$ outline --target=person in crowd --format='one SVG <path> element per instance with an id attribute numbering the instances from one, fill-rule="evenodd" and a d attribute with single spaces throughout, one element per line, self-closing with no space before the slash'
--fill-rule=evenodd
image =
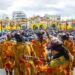
<path id="1" fill-rule="evenodd" d="M 43 31 L 39 31 L 35 34 L 37 35 L 37 39 L 32 40 L 32 45 L 36 55 L 38 58 L 43 57 L 45 60 L 47 57 L 47 51 L 46 46 L 48 42 L 47 38 L 43 38 L 44 32 Z"/>
<path id="2" fill-rule="evenodd" d="M 61 44 L 60 44 L 54 43 L 56 44 L 52 44 L 50 48 L 51 48 L 52 56 L 52 58 L 49 64 L 47 65 L 41 66 L 39 70 L 40 70 L 39 73 L 39 75 L 41 75 L 41 71 L 44 75 L 73 75 L 72 64 L 72 62 L 70 60 L 69 54 L 65 47 Z"/>
<path id="3" fill-rule="evenodd" d="M 28 44 L 25 42 L 24 42 L 22 37 L 21 34 L 17 33 L 18 34 L 14 34 L 16 35 L 14 36 L 16 40 L 15 51 L 15 62 L 16 66 L 14 70 L 14 75 L 31 75 L 31 68 L 30 70 L 31 66 L 31 63 L 28 59 L 29 56 L 31 56 L 31 51 L 30 44 Z"/>
<path id="4" fill-rule="evenodd" d="M 44 33 L 43 31 L 39 31 L 35 34 L 37 35 L 37 39 L 33 39 L 32 41 L 32 45 L 33 49 L 35 52 L 36 57 L 39 59 L 38 61 L 42 60 L 41 61 L 44 65 L 45 62 L 43 61 L 47 61 L 48 54 L 47 51 L 46 46 L 48 42 L 47 38 L 45 38 L 43 37 Z M 35 66 L 36 68 L 38 64 L 39 67 L 40 63 L 38 62 L 33 64 L 35 64 Z M 36 69 L 36 73 L 37 75 L 37 71 Z"/>
<path id="5" fill-rule="evenodd" d="M 73 65 L 75 65 L 75 55 L 74 51 L 75 51 L 74 47 L 74 43 L 73 40 L 70 39 L 69 35 L 65 35 L 62 37 L 64 45 L 70 53 L 70 55 L 74 57 L 73 60 L 74 58 Z"/>
<path id="6" fill-rule="evenodd" d="M 3 67 L 2 56 L 2 49 L 3 41 L 1 41 L 0 44 L 0 69 L 4 68 Z"/>
<path id="7" fill-rule="evenodd" d="M 16 42 L 12 41 L 12 37 L 11 34 L 7 34 L 7 39 L 3 42 L 2 47 L 2 59 L 3 67 L 5 68 L 6 74 L 7 75 L 13 75 L 13 70 L 15 66 L 15 58 L 14 60 L 15 56 L 14 47 L 15 43 Z"/>
<path id="8" fill-rule="evenodd" d="M 62 37 L 64 45 L 70 52 L 72 55 L 73 47 L 74 47 L 74 43 L 69 37 L 69 35 L 63 35 Z"/>

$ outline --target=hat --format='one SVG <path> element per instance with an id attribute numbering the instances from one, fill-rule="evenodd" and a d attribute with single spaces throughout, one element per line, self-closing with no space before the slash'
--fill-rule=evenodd
<path id="1" fill-rule="evenodd" d="M 51 48 L 52 52 L 54 50 L 58 52 L 59 52 L 60 55 L 65 57 L 65 58 L 69 60 L 70 58 L 69 57 L 69 53 L 67 49 L 61 44 L 54 44 L 50 46 L 52 47 Z"/>
<path id="2" fill-rule="evenodd" d="M 65 40 L 69 39 L 69 36 L 68 35 L 64 35 L 63 34 L 62 39 Z"/>
<path id="3" fill-rule="evenodd" d="M 62 49 L 62 44 L 53 43 L 50 48 L 52 50 L 58 51 L 62 50 L 61 47 Z"/>
<path id="4" fill-rule="evenodd" d="M 64 46 L 63 44 L 59 44 L 55 43 L 56 44 L 52 44 L 50 48 L 52 52 L 54 50 L 60 52 L 58 53 L 64 54 L 68 53 L 68 51 Z"/>

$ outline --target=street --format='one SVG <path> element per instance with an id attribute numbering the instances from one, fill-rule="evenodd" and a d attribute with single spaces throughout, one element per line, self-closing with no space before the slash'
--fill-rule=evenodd
<path id="1" fill-rule="evenodd" d="M 0 75 L 6 75 L 5 72 L 5 70 L 4 69 L 0 69 Z"/>
<path id="2" fill-rule="evenodd" d="M 5 73 L 4 69 L 0 69 L 0 75 L 5 75 Z M 74 71 L 73 75 L 75 75 L 75 68 Z"/>

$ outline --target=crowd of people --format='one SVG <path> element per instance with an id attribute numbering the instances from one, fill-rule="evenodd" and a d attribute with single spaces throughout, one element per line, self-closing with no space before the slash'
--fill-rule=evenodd
<path id="1" fill-rule="evenodd" d="M 73 71 L 75 64 L 75 45 L 74 38 L 70 38 L 71 34 L 67 32 L 61 32 L 61 34 L 56 33 L 58 34 L 52 33 L 56 31 L 51 32 L 48 30 L 44 30 L 30 31 L 31 35 L 35 35 L 35 38 L 30 39 L 30 41 L 25 41 L 25 37 L 28 32 L 23 30 L 17 30 L 13 35 L 10 31 L 10 33 L 7 33 L 7 38 L 3 41 L 0 42 L 0 69 L 5 69 L 6 75 L 73 75 Z"/>

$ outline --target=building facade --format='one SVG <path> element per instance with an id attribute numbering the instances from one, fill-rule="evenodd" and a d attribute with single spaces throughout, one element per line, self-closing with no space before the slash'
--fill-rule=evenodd
<path id="1" fill-rule="evenodd" d="M 60 21 L 61 20 L 61 16 L 59 15 L 51 15 L 45 14 L 47 15 L 43 16 L 51 20 L 56 21 Z"/>
<path id="2" fill-rule="evenodd" d="M 13 12 L 13 16 L 12 19 L 15 20 L 21 20 L 26 18 L 26 16 L 24 12 L 22 11 L 15 11 L 17 12 Z"/>

